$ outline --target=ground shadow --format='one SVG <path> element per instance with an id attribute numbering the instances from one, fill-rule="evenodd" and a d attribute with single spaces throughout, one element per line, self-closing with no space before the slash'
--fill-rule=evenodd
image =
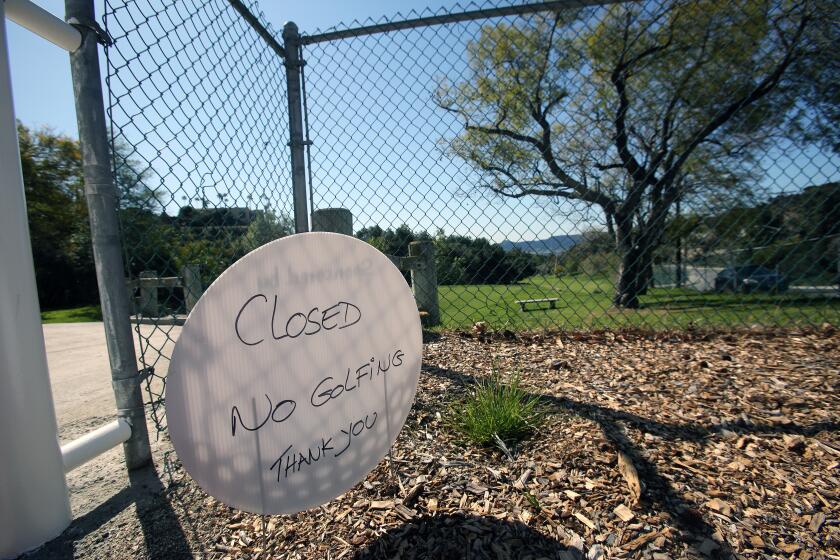
<path id="1" fill-rule="evenodd" d="M 439 341 L 441 337 L 440 333 L 423 328 L 422 333 L 422 340 L 424 344 L 431 342 Z"/>
<path id="2" fill-rule="evenodd" d="M 688 423 L 672 423 L 662 422 L 634 414 L 564 397 L 533 394 L 545 404 L 558 411 L 569 413 L 596 422 L 609 442 L 617 449 L 628 455 L 636 467 L 645 486 L 643 506 L 653 511 L 664 511 L 668 513 L 686 543 L 695 549 L 696 553 L 705 556 L 708 551 L 700 552 L 699 547 L 714 534 L 716 528 L 703 519 L 696 504 L 679 493 L 668 479 L 660 473 L 655 463 L 648 459 L 626 434 L 625 427 L 629 426 L 660 437 L 667 441 L 686 440 L 701 443 L 724 429 L 738 433 L 771 433 L 812 435 L 822 431 L 840 431 L 840 422 L 822 422 L 807 426 L 792 424 L 785 425 L 733 424 L 704 426 Z M 424 366 L 423 371 L 432 375 L 445 378 L 464 385 L 475 383 L 478 379 L 468 374 L 434 366 Z M 733 556 L 732 550 L 725 544 L 716 552 L 719 557 L 728 558 Z"/>
<path id="3" fill-rule="evenodd" d="M 483 560 L 539 558 L 581 559 L 583 554 L 577 549 L 570 549 L 558 541 L 535 530 L 520 522 L 509 522 L 490 517 L 454 514 L 438 516 L 425 516 L 413 519 L 404 524 L 391 529 L 375 540 L 369 542 L 351 557 L 357 560 L 426 559 L 432 560 L 459 559 Z"/>
<path id="4" fill-rule="evenodd" d="M 110 550 L 114 558 L 142 555 L 152 558 L 193 558 L 188 541 L 177 516 L 171 507 L 170 499 L 153 466 L 129 472 L 129 485 L 89 512 L 73 520 L 70 526 L 58 537 L 37 550 L 22 557 L 27 559 L 72 559 L 84 553 L 84 539 L 112 521 L 125 509 L 134 503 L 144 540 L 145 550 L 139 550 L 134 553 L 128 550 Z"/>
<path id="5" fill-rule="evenodd" d="M 159 476 L 154 467 L 149 467 L 129 472 L 131 487 L 136 493 L 137 515 L 140 521 L 147 553 L 152 558 L 193 558 L 188 541 L 178 517 L 172 507 L 170 497 L 161 482 Z"/>

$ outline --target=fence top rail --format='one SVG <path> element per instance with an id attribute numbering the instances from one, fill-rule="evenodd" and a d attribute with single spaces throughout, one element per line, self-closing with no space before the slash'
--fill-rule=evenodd
<path id="1" fill-rule="evenodd" d="M 403 20 L 370 25 L 347 29 L 331 31 L 309 35 L 301 35 L 300 41 L 302 45 L 307 45 L 395 31 L 475 20 L 517 15 L 525 15 L 535 13 L 617 3 L 625 0 L 556 0 L 544 2 L 471 10 L 467 11 L 419 17 Z"/>
<path id="2" fill-rule="evenodd" d="M 272 50 L 282 58 L 286 59 L 286 53 L 284 47 L 278 42 L 274 36 L 262 23 L 257 16 L 255 16 L 241 0 L 227 0 L 231 5 L 259 35 Z"/>

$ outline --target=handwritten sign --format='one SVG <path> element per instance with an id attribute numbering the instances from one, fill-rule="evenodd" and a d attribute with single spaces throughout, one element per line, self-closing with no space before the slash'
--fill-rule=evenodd
<path id="1" fill-rule="evenodd" d="M 277 240 L 253 251 L 234 264 L 212 284 L 190 314 L 176 344 L 168 374 L 166 404 L 169 430 L 176 452 L 188 472 L 208 494 L 238 509 L 261 514 L 295 513 L 325 503 L 356 485 L 385 455 L 401 430 L 413 402 L 421 363 L 422 333 L 415 301 L 400 271 L 378 249 L 351 237 L 328 233 L 308 233 Z"/>

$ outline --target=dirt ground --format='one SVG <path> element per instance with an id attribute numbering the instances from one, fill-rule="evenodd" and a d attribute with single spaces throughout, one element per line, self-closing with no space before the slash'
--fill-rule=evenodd
<path id="1" fill-rule="evenodd" d="M 424 364 L 416 404 L 388 460 L 384 460 L 359 486 L 322 507 L 292 516 L 261 517 L 236 512 L 204 494 L 181 469 L 164 439 L 155 443 L 156 468 L 125 475 L 118 449 L 88 465 L 85 476 L 71 480 L 76 520 L 63 535 L 26 558 L 466 558 L 597 559 L 604 558 L 840 558 L 840 332 L 829 326 L 811 331 L 751 331 L 713 334 L 698 332 L 646 334 L 620 332 L 516 336 L 511 333 L 448 333 L 430 336 L 424 347 Z M 446 421 L 473 381 L 488 375 L 493 367 L 504 373 L 519 372 L 527 389 L 540 397 L 551 415 L 539 434 L 512 451 L 512 459 L 497 449 L 477 449 L 461 443 Z"/>
<path id="2" fill-rule="evenodd" d="M 65 444 L 115 419 L 116 413 L 103 324 L 99 322 L 86 323 L 48 324 L 43 326 L 54 403 L 59 431 L 60 444 Z M 121 448 L 114 449 L 68 473 L 67 483 L 70 490 L 71 508 L 74 519 L 81 519 L 102 507 L 116 496 L 126 496 L 130 482 L 126 473 Z M 163 331 L 152 332 L 151 326 L 141 326 L 144 336 L 150 337 L 151 342 L 165 351 L 171 351 L 172 344 Z M 152 430 L 154 451 L 160 455 L 168 449 L 167 444 L 155 437 Z M 156 369 L 165 375 L 166 361 L 161 361 Z M 167 327 L 174 339 L 181 327 Z"/>

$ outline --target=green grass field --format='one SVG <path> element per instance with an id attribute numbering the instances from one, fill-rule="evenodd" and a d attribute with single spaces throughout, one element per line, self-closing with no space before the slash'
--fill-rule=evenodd
<path id="1" fill-rule="evenodd" d="M 770 326 L 817 325 L 824 323 L 840 324 L 840 297 L 806 295 L 792 291 L 780 295 L 764 294 L 700 293 L 689 289 L 655 288 L 641 298 L 642 308 L 635 310 L 616 309 L 611 305 L 612 281 L 606 277 L 568 276 L 535 276 L 514 285 L 457 285 L 439 287 L 439 297 L 443 329 L 470 328 L 475 322 L 483 321 L 494 329 L 529 330 L 552 328 L 575 330 L 630 327 L 661 329 L 696 327 L 736 327 L 756 324 Z M 102 320 L 98 305 L 42 312 L 43 323 L 89 322 Z M 522 299 L 559 298 L 557 309 L 544 309 L 522 312 L 515 302 Z"/>
<path id="2" fill-rule="evenodd" d="M 72 323 L 102 321 L 102 316 L 101 311 L 99 306 L 85 306 L 75 308 L 56 310 L 42 311 L 41 318 L 43 324 L 58 323 Z"/>
<path id="3" fill-rule="evenodd" d="M 840 323 L 840 298 L 799 294 L 794 290 L 781 295 L 765 294 L 700 293 L 689 289 L 665 288 L 652 289 L 641 300 L 641 308 L 636 310 L 615 309 L 611 304 L 613 281 L 607 277 L 567 276 L 535 276 L 514 285 L 472 285 L 440 286 L 439 293 L 443 328 L 468 328 L 478 321 L 486 321 L 491 328 L 518 330 L 557 328 L 573 330 L 606 328 L 641 327 L 656 329 L 684 328 L 689 326 L 706 327 L 748 326 L 753 324 L 781 326 L 833 323 Z M 515 302 L 519 300 L 545 298 L 558 297 L 557 308 L 522 312 Z"/>

